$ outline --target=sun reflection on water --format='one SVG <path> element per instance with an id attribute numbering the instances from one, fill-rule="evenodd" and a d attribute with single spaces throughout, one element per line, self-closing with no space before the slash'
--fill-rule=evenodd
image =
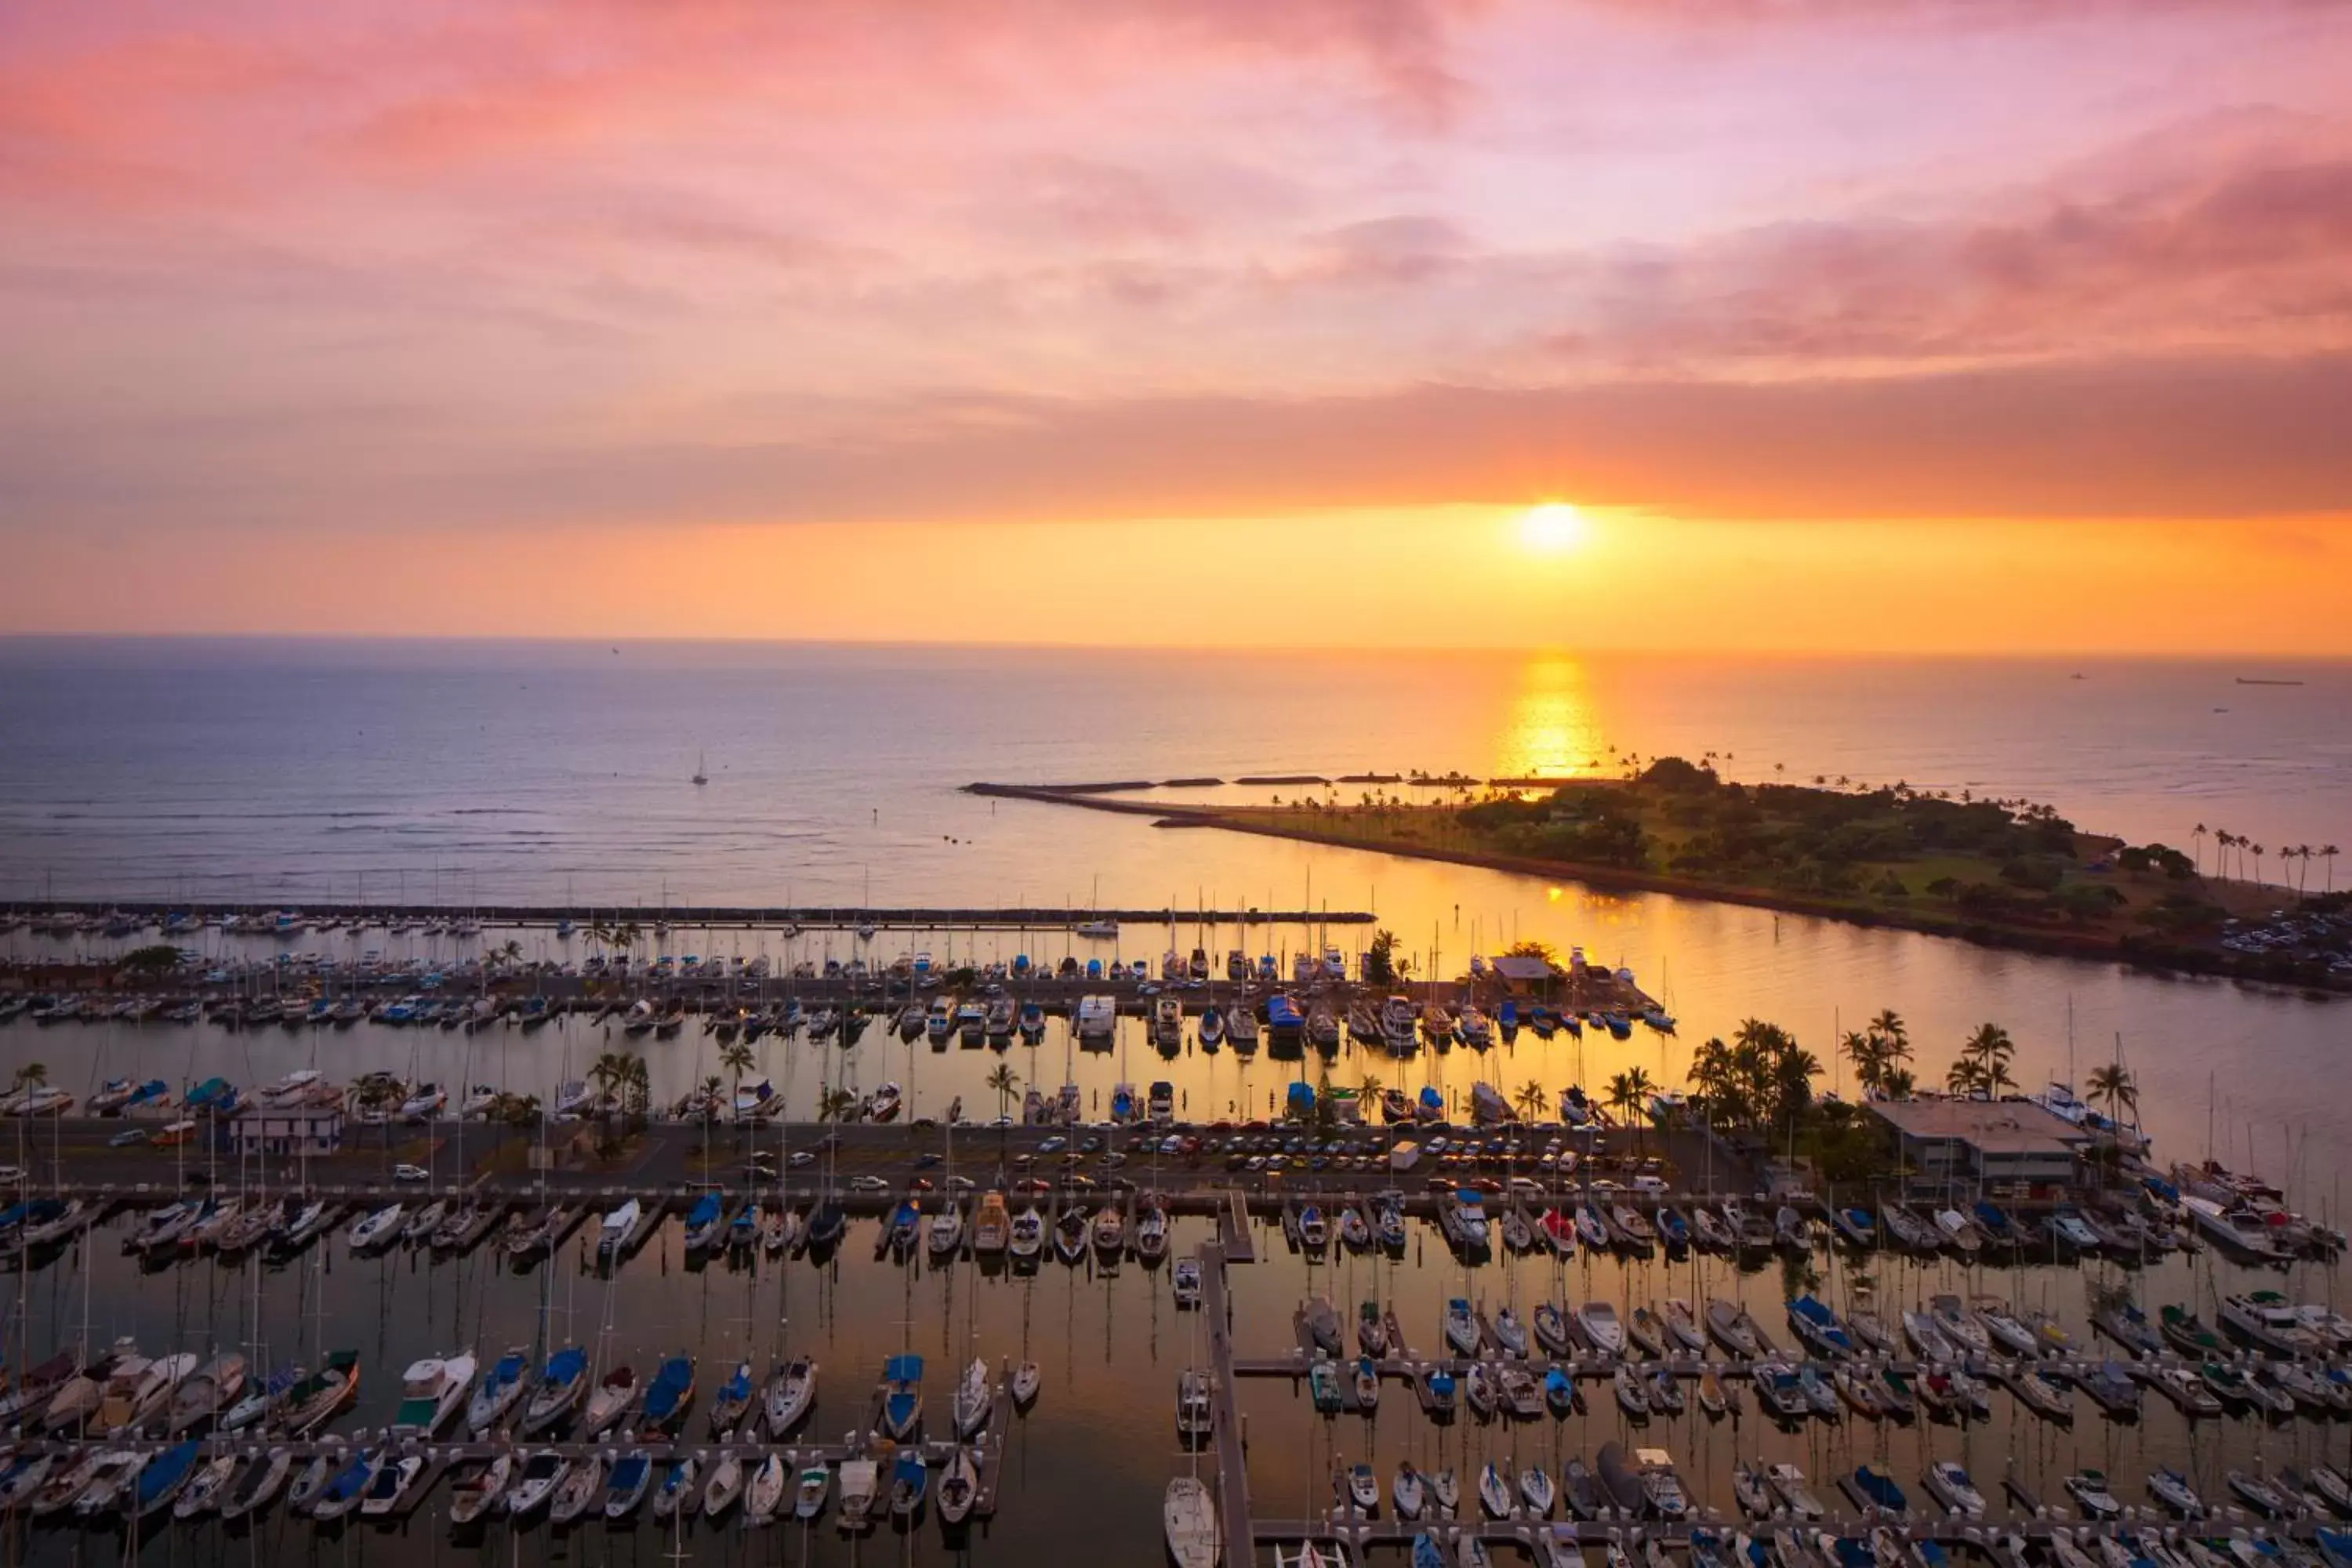
<path id="1" fill-rule="evenodd" d="M 1541 654 L 1529 657 L 1496 741 L 1496 775 L 1505 777 L 1588 777 L 1606 774 L 1612 763 L 1585 666 L 1570 655 Z"/>

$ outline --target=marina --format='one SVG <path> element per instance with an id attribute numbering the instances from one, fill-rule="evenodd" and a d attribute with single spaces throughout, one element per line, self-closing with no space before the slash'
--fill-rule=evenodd
<path id="1" fill-rule="evenodd" d="M 1232 850 L 1113 816 L 1038 833 L 1026 819 L 1004 853 L 1102 856 L 1141 897 L 1031 897 L 999 858 L 955 870 L 945 837 L 861 891 L 856 867 L 823 897 L 574 897 L 542 873 L 527 897 L 408 900 L 373 865 L 265 897 L 228 881 L 202 897 L 11 898 L 0 952 L 0 1061 L 21 1075 L 0 1100 L 0 1158 L 13 1168 L 6 1392 L 133 1355 L 177 1377 L 148 1436 L 16 1432 L 5 1461 L 225 1490 L 278 1449 L 288 1466 L 268 1506 L 138 1525 L 141 1557 L 371 1541 L 547 1563 L 677 1552 L 800 1562 L 1054 1560 L 1078 1538 L 1129 1561 L 1449 1561 L 1727 1563 L 1753 1547 L 1783 1568 L 1972 1557 L 2012 1568 L 2245 1567 L 2328 1552 L 2351 1426 L 2333 1328 L 2336 1213 L 2329 1144 L 2282 1131 L 2264 1073 L 2321 1048 L 2325 1010 L 2296 998 L 1946 952 L 1914 936 L 1780 925 L 1760 911 L 1548 889 L 1489 872 L 1370 863 L 1268 842 Z M 1812 1023 L 1820 1096 L 1860 1106 L 1834 1028 L 1903 1003 L 1928 1079 L 1987 1012 L 2020 1026 L 2013 1105 L 2120 1149 L 2105 1184 L 2018 1186 L 1927 1172 L 1809 1191 L 1764 1138 L 1700 1127 L 1686 1110 L 1710 1042 L 1760 1014 Z M 2121 1032 L 2143 1089 L 2135 1127 L 2105 1129 L 2074 1091 Z M 19 1561 L 65 1563 L 116 1536 L 11 1510 Z M 262 1392 L 299 1388 L 304 1430 L 216 1429 Z M 1495 961 L 1530 934 L 1552 945 L 1550 984 L 1506 981 Z M 805 1361 L 807 1392 L 780 1436 L 763 1425 L 767 1393 Z M 2244 1019 L 2263 1019 L 2263 1072 L 2230 1065 Z M 957 795 L 950 833 L 990 834 L 990 801 Z M 1758 1479 L 1777 1468 L 1821 1508 L 1812 1520 Z M 1405 973 L 1366 973 L 1384 924 Z M 845 1486 L 859 1491 L 870 1531 L 842 1530 Z M 430 1436 L 414 1430 L 446 1396 L 464 1413 Z M 470 1365 L 470 1393 L 417 1372 Z"/>

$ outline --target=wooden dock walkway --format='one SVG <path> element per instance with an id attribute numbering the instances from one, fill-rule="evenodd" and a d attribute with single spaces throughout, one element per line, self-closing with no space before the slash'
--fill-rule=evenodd
<path id="1" fill-rule="evenodd" d="M 1214 1243 L 1202 1245 L 1198 1255 L 1202 1264 L 1203 1308 L 1211 1325 L 1211 1363 L 1218 1476 L 1216 1487 L 1222 1531 L 1229 1561 L 1240 1561 L 1242 1550 L 1235 1543 L 1253 1541 L 1246 1465 L 1245 1443 L 1236 1403 L 1225 1272 L 1226 1259 L 1221 1248 Z"/>

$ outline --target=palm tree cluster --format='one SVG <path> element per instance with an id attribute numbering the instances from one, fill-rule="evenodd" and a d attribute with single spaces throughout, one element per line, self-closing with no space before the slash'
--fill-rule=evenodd
<path id="1" fill-rule="evenodd" d="M 604 1122 L 608 1144 L 611 1141 L 610 1112 L 616 1111 L 628 1118 L 643 1117 L 649 1108 L 650 1085 L 648 1069 L 644 1057 L 635 1054 L 608 1051 L 601 1054 L 588 1068 L 588 1081 L 596 1089 L 599 1104 L 608 1111 Z"/>
<path id="2" fill-rule="evenodd" d="M 1916 1080 L 1907 1065 L 1914 1056 L 1904 1020 L 1891 1009 L 1884 1009 L 1861 1031 L 1846 1031 L 1839 1044 L 1839 1050 L 1853 1066 L 1859 1086 L 1866 1098 L 1908 1100 L 1914 1091 Z"/>
<path id="3" fill-rule="evenodd" d="M 1947 1073 L 1946 1086 L 1953 1094 L 1998 1100 L 2003 1089 L 2019 1087 L 2009 1068 L 2015 1053 L 2015 1045 L 2006 1029 L 1989 1022 L 1980 1026 L 1962 1046 L 1959 1055 Z"/>
<path id="4" fill-rule="evenodd" d="M 1811 1081 L 1822 1071 L 1818 1058 L 1781 1026 L 1750 1017 L 1742 1021 L 1729 1044 L 1712 1037 L 1698 1048 L 1689 1077 L 1710 1125 L 1719 1130 L 1790 1126 L 1812 1100 Z"/>
<path id="5" fill-rule="evenodd" d="M 1615 1074 L 1609 1079 L 1604 1096 L 1605 1102 L 1617 1113 L 1621 1124 L 1632 1121 L 1634 1113 L 1648 1101 L 1654 1088 L 1644 1069 L 1637 1065 L 1626 1071 Z"/>

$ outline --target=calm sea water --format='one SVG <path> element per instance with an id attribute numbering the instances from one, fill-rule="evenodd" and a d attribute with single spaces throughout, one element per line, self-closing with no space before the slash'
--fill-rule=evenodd
<path id="1" fill-rule="evenodd" d="M 1576 886 L 967 796 L 961 783 L 1306 771 L 1612 772 L 1618 752 L 1728 752 L 1734 773 L 1858 777 L 2049 799 L 2082 823 L 2186 845 L 2198 821 L 2276 843 L 2341 839 L 2352 786 L 2352 671 L 2181 666 L 1883 663 L 1696 663 L 1535 658 L 736 647 L 0 643 L 0 903 L 39 896 L 592 902 L 654 910 L 668 900 L 1363 907 L 1449 967 L 1522 936 L 1630 963 L 1683 1019 L 1677 1038 L 1539 1045 L 1340 1066 L 1402 1085 L 1586 1081 L 1636 1064 L 1674 1083 L 1697 1042 L 1754 1015 L 1784 1023 L 1827 1058 L 1835 1029 L 1890 1005 L 1909 1018 L 1926 1078 L 1986 1018 L 2011 1028 L 2029 1085 L 2123 1051 L 2160 1152 L 2250 1161 L 2333 1215 L 2352 1121 L 2340 1060 L 2352 1013 L 2293 994 L 2140 974 L 1675 898 L 1601 896 Z M 1171 1401 L 1192 1328 L 1169 1307 L 1164 1276 L 905 1274 L 867 1264 L 855 1237 L 837 1273 L 685 1274 L 671 1236 L 606 1289 L 558 1268 L 553 1334 L 588 1339 L 609 1319 L 617 1346 L 641 1361 L 686 1339 L 711 1363 L 811 1335 L 828 1370 L 815 1429 L 846 1428 L 884 1353 L 910 1339 L 946 1368 L 969 1352 L 1042 1361 L 1048 1391 L 1013 1451 L 1018 1478 L 972 1560 L 1056 1561 L 1081 1539 L 1131 1562 L 1156 1557 L 1159 1488 L 1177 1468 Z M 2137 1480 L 2154 1461 L 2185 1463 L 2215 1492 L 2223 1463 L 2343 1455 L 2345 1428 L 2187 1427 L 2161 1405 L 2128 1432 L 2087 1416 L 2070 1433 L 2014 1414 L 2003 1397 L 1989 1428 L 1779 1433 L 1685 1418 L 1649 1428 L 1722 1507 L 1734 1456 L 1797 1457 L 1817 1479 L 1875 1453 L 1909 1486 L 1930 1457 L 1960 1457 L 1990 1486 L 2010 1455 L 2049 1482 L 2084 1463 Z M 70 1088 L 121 1073 L 267 1079 L 299 1065 L 550 1089 L 608 1041 L 578 1019 L 534 1034 L 257 1033 L 110 1025 L 0 1028 L 0 1065 L 40 1058 Z M 364 1346 L 383 1367 L 467 1342 L 488 1352 L 541 1331 L 542 1285 L 477 1264 L 436 1270 L 336 1258 L 322 1292 L 298 1272 L 267 1278 L 257 1327 L 274 1359 L 299 1335 Z M 1333 1463 L 1562 1458 L 1630 1435 L 1607 1403 L 1567 1427 L 1432 1429 L 1396 1390 L 1376 1421 L 1319 1422 L 1283 1384 L 1247 1387 L 1252 1487 L 1268 1513 L 1323 1507 Z M 75 1341 L 88 1299 L 95 1333 L 138 1332 L 152 1345 L 254 1340 L 251 1275 L 210 1266 L 139 1277 L 103 1237 L 8 1303 L 13 1344 Z M 1234 1277 L 1243 1353 L 1279 1350 L 1307 1289 L 1397 1298 L 1412 1342 L 1425 1348 L 1465 1275 L 1418 1239 L 1404 1264 L 1272 1262 Z M 801 1104 L 825 1080 L 906 1081 L 918 1110 L 986 1104 L 992 1051 L 909 1049 L 873 1031 L 855 1051 L 762 1041 L 763 1071 Z M 1011 1062 L 1040 1087 L 1172 1079 L 1192 1114 L 1265 1104 L 1289 1069 L 1191 1050 L 1165 1064 L 1137 1039 L 1083 1057 L 1058 1033 Z M 1603 1262 L 1480 1269 L 1469 1294 L 1649 1300 L 1738 1290 L 1777 1326 L 1780 1275 Z M 1825 1260 L 1829 1299 L 1906 1303 L 1933 1289 L 1986 1289 L 2043 1305 L 2083 1329 L 2089 1271 L 1881 1265 L 1866 1283 Z M 943 1554 L 930 1529 L 848 1550 L 834 1535 L 703 1538 L 693 1550 L 732 1561 L 904 1561 Z M 1066 933 L 888 932 L 875 950 L 1060 957 Z M 848 956 L 852 936 L 679 929 L 668 951 Z M 310 1541 L 307 1525 L 256 1538 L 156 1541 L 151 1560 L 247 1561 Z M 516 1555 L 652 1563 L 667 1547 L 649 1531 L 528 1546 Z M 2209 1261 L 2148 1270 L 2143 1300 L 2210 1300 L 2235 1277 Z M 715 1069 L 708 1042 L 646 1043 L 663 1094 Z M 405 1542 L 352 1536 L 327 1552 L 430 1560 L 439 1527 L 420 1522 Z M 1172 933 L 1130 927 L 1119 947 L 1155 959 Z M 376 931 L 301 945 L 427 949 Z M 2304 1299 L 2330 1298 L 2333 1275 L 2306 1268 L 2290 1285 Z M 2305 678 L 2302 687 L 2236 687 L 2238 673 Z M 394 1395 L 378 1378 L 365 1413 L 380 1420 Z M 44 1561 L 94 1549 L 49 1535 Z M 71 949 L 17 932 L 17 954 Z M 530 931 L 534 953 L 581 955 Z M 1213 952 L 1245 939 L 1202 931 Z"/>
<path id="2" fill-rule="evenodd" d="M 2352 1094 L 2336 1086 L 2347 1012 L 2305 999 L 1668 897 L 1606 895 L 1541 880 L 1239 836 L 1156 831 L 1137 819 L 963 795 L 961 783 L 1370 770 L 1549 773 L 1627 752 L 1728 753 L 1733 773 L 1894 780 L 2049 799 L 2083 823 L 2185 845 L 2199 821 L 2275 843 L 2343 839 L 2352 795 L 2352 667 L 1828 661 L 1718 662 L 1525 657 L 942 648 L 0 641 L 0 896 L 437 900 L 453 904 L 570 898 L 653 911 L 670 901 L 1370 908 L 1418 954 L 1456 971 L 1471 953 L 1533 936 L 1631 966 L 1682 1018 L 1678 1040 L 1518 1047 L 1486 1068 L 1429 1058 L 1400 1074 L 1594 1082 L 1633 1063 L 1673 1082 L 1696 1043 L 1751 1016 L 1778 1020 L 1829 1059 L 1837 1028 L 1891 1005 L 1909 1019 L 1927 1079 L 1980 1021 L 2011 1028 L 2028 1085 L 2121 1051 L 2143 1084 L 2142 1114 L 2171 1152 L 2251 1154 L 2319 1205 L 2352 1143 Z M 1113 1081 L 1171 1076 L 1193 1104 L 1262 1103 L 1280 1071 L 1215 1058 L 1070 1060 L 1050 1046 L 1023 1076 L 1107 1096 Z M 979 1095 L 986 1052 L 919 1061 L 871 1036 L 851 1068 L 861 1082 L 908 1075 L 919 1105 Z M 875 950 L 1060 957 L 1066 933 L 883 933 Z M 564 1028 L 509 1047 L 508 1071 L 551 1085 L 593 1045 Z M 148 1051 L 186 1063 L 185 1037 L 100 1027 L 74 1037 L 125 1071 Z M 337 1048 L 369 1057 L 426 1053 L 436 1077 L 467 1077 L 456 1037 L 419 1045 L 363 1028 Z M 748 933 L 678 931 L 672 952 L 751 952 Z M 1186 921 L 1173 932 L 1129 928 L 1118 945 L 1146 958 L 1195 938 Z M 849 955 L 849 934 L 813 932 L 777 957 Z M 691 1041 L 656 1070 L 679 1086 L 709 1068 Z M 1315 940 L 1301 929 L 1271 937 L 1199 931 L 1209 948 Z M 238 1043 L 223 1069 L 316 1047 Z M 0 1054 L 61 1050 L 24 1026 L 0 1035 Z M 2302 687 L 2234 685 L 2238 673 L 2305 679 Z M 544 932 L 524 935 L 533 952 L 566 957 Z M 701 757 L 713 783 L 686 783 Z"/>

